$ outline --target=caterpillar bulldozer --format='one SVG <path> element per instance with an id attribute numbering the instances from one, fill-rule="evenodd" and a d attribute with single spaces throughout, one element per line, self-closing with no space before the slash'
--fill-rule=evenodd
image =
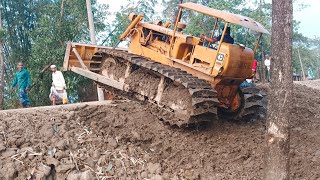
<path id="1" fill-rule="evenodd" d="M 253 72 L 252 67 L 255 53 L 262 35 L 269 33 L 262 25 L 251 18 L 214 9 L 190 2 L 178 5 L 179 11 L 174 24 L 161 22 L 151 23 L 144 22 L 142 14 L 130 14 L 131 23 L 126 30 L 120 37 L 120 41 L 130 40 L 127 49 L 68 42 L 63 67 L 64 71 L 71 71 L 91 79 L 108 89 L 113 89 L 117 92 L 135 97 L 140 100 L 147 101 L 157 105 L 163 120 L 171 124 L 180 126 L 222 118 L 240 119 L 256 115 L 264 108 L 262 103 L 263 97 L 258 89 L 254 87 L 240 88 L 241 83 L 252 76 Z M 196 11 L 216 20 L 212 33 L 216 31 L 219 22 L 224 22 L 224 26 L 219 43 L 214 46 L 201 38 L 183 33 L 186 24 L 182 23 L 182 13 L 186 10 Z M 253 50 L 240 44 L 234 44 L 223 42 L 230 24 L 240 25 L 257 33 L 257 42 Z"/>

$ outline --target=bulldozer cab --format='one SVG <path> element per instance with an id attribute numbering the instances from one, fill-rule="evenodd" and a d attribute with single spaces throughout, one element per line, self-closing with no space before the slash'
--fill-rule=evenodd
<path id="1" fill-rule="evenodd" d="M 243 77 L 251 75 L 252 64 L 254 59 L 254 55 L 257 50 L 262 34 L 268 32 L 261 24 L 247 17 L 226 12 L 214 9 L 208 7 L 193 3 L 189 2 L 190 3 L 179 4 L 180 9 L 179 12 L 174 29 L 176 32 L 178 28 L 178 23 L 180 22 L 184 8 L 185 9 L 193 11 L 206 15 L 210 16 L 215 19 L 215 23 L 212 29 L 211 35 L 210 39 L 214 38 L 214 32 L 219 29 L 218 25 L 219 21 L 225 23 L 222 29 L 222 33 L 216 39 L 220 42 L 216 44 L 209 42 L 204 43 L 205 41 L 204 39 L 200 39 L 200 41 L 197 45 L 193 45 L 192 50 L 188 59 L 190 64 L 204 66 L 209 66 L 211 76 L 215 76 L 236 77 L 238 76 Z M 254 50 L 248 48 L 241 44 L 234 44 L 233 39 L 230 35 L 230 24 L 235 24 L 244 27 L 248 28 L 253 31 L 259 33 L 259 37 L 257 37 L 257 41 Z M 171 55 L 177 55 L 175 48 L 175 44 L 173 39 L 170 45 L 173 47 Z M 191 38 L 197 38 L 192 36 L 186 39 L 190 41 Z"/>

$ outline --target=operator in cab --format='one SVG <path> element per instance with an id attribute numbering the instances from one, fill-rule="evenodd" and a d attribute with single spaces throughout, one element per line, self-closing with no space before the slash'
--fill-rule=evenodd
<path id="1" fill-rule="evenodd" d="M 234 39 L 231 37 L 230 32 L 230 27 L 227 27 L 227 29 L 224 37 L 223 42 L 227 43 L 234 44 Z M 222 34 L 217 37 L 213 38 L 209 38 L 205 36 L 207 35 L 202 34 L 201 33 L 200 38 L 212 43 L 214 43 L 218 41 L 221 41 L 222 35 Z"/>

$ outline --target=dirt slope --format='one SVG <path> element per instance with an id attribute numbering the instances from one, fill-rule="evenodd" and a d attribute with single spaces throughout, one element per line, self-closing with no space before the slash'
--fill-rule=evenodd
<path id="1" fill-rule="evenodd" d="M 216 121 L 206 128 L 200 128 L 179 129 L 170 127 L 159 120 L 146 105 L 133 102 L 115 102 L 111 104 L 103 105 L 99 103 L 95 103 L 5 111 L 0 112 L 0 179 L 24 179 L 28 178 L 58 179 L 150 179 L 263 179 L 263 158 L 265 129 L 263 120 L 252 122 Z M 291 149 L 291 179 L 320 179 L 320 111 L 320 95 L 319 91 L 297 85 L 294 94 L 295 104 L 293 104 L 294 112 L 292 116 Z"/>
<path id="2" fill-rule="evenodd" d="M 293 82 L 296 84 L 302 85 L 318 90 L 320 90 L 320 79 L 316 79 L 318 80 L 314 80 L 298 81 Z"/>

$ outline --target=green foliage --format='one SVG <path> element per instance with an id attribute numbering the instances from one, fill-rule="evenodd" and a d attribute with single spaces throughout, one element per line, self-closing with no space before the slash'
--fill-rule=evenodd
<path id="1" fill-rule="evenodd" d="M 144 18 L 144 21 L 150 21 L 153 17 L 154 19 L 155 9 L 157 2 L 156 0 L 142 0 L 138 1 L 130 0 L 125 4 L 127 5 L 122 6 L 120 11 L 114 13 L 116 19 L 111 22 L 111 23 L 107 25 L 108 33 L 107 37 L 105 38 L 104 43 L 105 45 L 114 46 L 117 44 L 121 35 L 127 28 L 130 23 L 131 23 L 128 18 L 130 13 L 141 14 L 143 14 Z"/>
<path id="2" fill-rule="evenodd" d="M 51 73 L 47 71 L 42 75 L 38 74 L 45 66 L 51 63 L 62 66 L 65 50 L 66 41 L 82 42 L 86 43 L 90 42 L 86 6 L 85 0 L 40 0 L 34 1 L 26 0 L 12 1 L 0 1 L 2 8 L 2 19 L 4 28 L 0 32 L 0 38 L 5 42 L 4 46 L 6 71 L 5 104 L 7 108 L 16 106 L 16 93 L 9 93 L 9 86 L 15 71 L 15 64 L 20 61 L 24 62 L 31 73 L 32 79 L 34 86 L 30 93 L 31 100 L 33 106 L 48 105 L 49 101 L 48 95 L 51 84 Z M 149 22 L 157 20 L 168 21 L 174 22 L 180 0 L 162 0 L 162 7 L 157 0 L 128 0 L 126 4 L 122 7 L 120 11 L 114 13 L 115 19 L 111 22 L 105 22 L 104 16 L 109 18 L 108 6 L 97 5 L 96 0 L 92 1 L 94 14 L 96 31 L 102 41 L 106 39 L 104 45 L 113 46 L 118 42 L 118 38 L 125 30 L 130 23 L 127 16 L 132 12 L 144 14 L 144 21 Z M 259 22 L 263 25 L 271 32 L 271 4 L 267 3 L 263 0 L 253 0 L 249 6 L 247 0 L 217 0 L 213 1 L 205 0 L 183 0 L 183 2 L 193 2 L 202 4 L 213 8 L 247 16 Z M 320 37 L 310 39 L 299 33 L 299 22 L 294 22 L 293 65 L 294 71 L 300 73 L 301 69 L 298 52 L 299 50 L 304 66 L 305 71 L 310 64 L 316 71 L 320 66 Z M 209 36 L 215 23 L 215 19 L 192 11 L 184 10 L 182 19 L 187 25 L 186 33 L 198 36 L 203 33 Z M 66 79 L 68 89 L 68 93 L 72 102 L 82 101 L 86 97 L 84 93 L 88 91 L 87 85 L 93 82 L 73 73 L 68 72 L 64 74 Z M 253 49 L 258 36 L 247 29 L 235 25 L 231 25 L 232 30 L 231 33 L 237 43 L 243 44 Z M 271 54 L 271 35 L 264 35 L 260 43 L 260 47 L 256 55 L 256 59 L 262 64 L 263 58 L 263 54 Z M 224 23 L 220 22 L 215 33 L 216 36 L 220 34 Z M 163 7 L 165 10 L 160 14 L 156 15 L 156 9 Z"/>
<path id="3" fill-rule="evenodd" d="M 318 78 L 320 78 L 318 73 L 315 72 L 319 72 L 320 64 L 320 45 L 319 41 L 317 41 L 318 38 L 311 40 L 305 37 L 303 39 L 299 39 L 298 42 L 295 42 L 296 45 L 293 48 L 293 71 L 296 73 L 302 74 L 302 70 L 299 58 L 302 58 L 301 59 L 303 65 L 303 69 L 306 73 L 309 66 L 311 66 Z M 303 42 L 308 42 L 307 45 L 305 43 L 301 43 L 301 40 L 305 41 Z M 303 36 L 300 33 L 299 37 Z M 299 53 L 300 53 L 300 57 L 299 57 Z"/>
<path id="4" fill-rule="evenodd" d="M 11 75 L 15 70 L 15 64 L 19 61 L 24 61 L 31 74 L 34 85 L 30 93 L 32 106 L 49 105 L 49 100 L 48 96 L 51 85 L 51 74 L 48 70 L 41 78 L 40 72 L 47 64 L 56 64 L 58 67 L 62 65 L 66 46 L 66 42 L 70 41 L 79 42 L 89 42 L 89 32 L 85 0 L 50 0 L 32 1 L 26 0 L 22 3 L 2 1 L 2 6 L 7 7 L 3 17 L 4 26 L 9 32 L 5 40 L 8 50 L 6 53 L 6 59 L 9 63 L 5 65 Z M 68 92 L 71 98 L 75 101 L 79 101 L 78 94 L 78 89 L 88 83 L 88 80 L 74 74 L 66 73 L 65 76 L 68 86 Z M 107 14 L 107 6 L 99 6 L 93 1 L 94 19 L 97 34 L 105 29 L 103 14 Z M 16 99 L 13 93 L 6 97 L 5 102 L 7 107 L 14 107 Z M 6 76 L 8 82 L 12 81 L 12 76 Z M 28 12 L 27 15 L 19 12 Z M 15 17 L 11 16 L 15 13 Z"/>
<path id="5" fill-rule="evenodd" d="M 0 29 L 0 41 L 5 39 L 7 33 L 6 30 L 2 29 Z"/>

